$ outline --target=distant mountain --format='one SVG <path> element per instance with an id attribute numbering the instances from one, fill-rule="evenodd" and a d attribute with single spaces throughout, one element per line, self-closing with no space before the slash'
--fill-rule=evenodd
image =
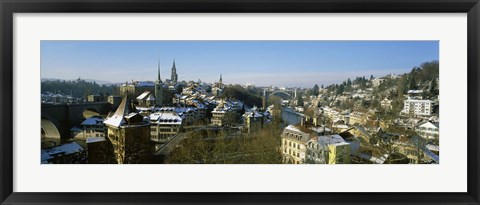
<path id="1" fill-rule="evenodd" d="M 100 80 L 90 79 L 80 79 L 85 81 L 88 82 L 94 82 L 100 85 L 106 85 L 119 84 L 117 83 L 113 83 L 109 81 Z M 41 78 L 41 82 L 52 81 L 64 81 L 62 80 L 69 81 L 75 81 L 78 79 L 66 79 L 50 78 Z"/>

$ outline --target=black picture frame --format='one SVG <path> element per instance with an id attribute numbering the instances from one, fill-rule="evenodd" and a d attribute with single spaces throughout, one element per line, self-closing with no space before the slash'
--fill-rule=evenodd
<path id="1" fill-rule="evenodd" d="M 156 204 L 193 204 L 197 203 L 210 204 L 216 203 L 221 204 L 227 203 L 236 204 L 271 204 L 275 203 L 290 204 L 353 204 L 357 203 L 370 204 L 375 203 L 382 204 L 386 203 L 405 204 L 479 204 L 479 131 L 478 127 L 479 105 L 479 39 L 479 20 L 480 6 L 478 0 L 335 0 L 227 0 L 223 1 L 217 0 L 89 0 L 82 1 L 76 0 L 71 1 L 63 0 L 0 0 L 1 18 L 1 81 L 0 97 L 1 101 L 0 150 L 0 198 L 1 204 L 133 204 L 141 203 Z M 414 13 L 418 12 L 435 13 L 467 13 L 468 35 L 468 165 L 468 182 L 467 193 L 301 193 L 21 193 L 13 192 L 13 137 L 13 108 L 15 104 L 13 97 L 13 13 L 33 13 L 35 12 L 44 13 L 101 13 L 124 12 L 165 12 L 169 13 L 204 12 L 230 12 L 247 13 L 251 12 L 280 13 L 305 13 L 310 12 L 347 13 Z"/>

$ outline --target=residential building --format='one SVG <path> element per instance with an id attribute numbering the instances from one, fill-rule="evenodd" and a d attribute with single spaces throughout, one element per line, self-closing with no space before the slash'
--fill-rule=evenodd
<path id="1" fill-rule="evenodd" d="M 264 115 L 256 109 L 256 107 L 253 109 L 244 113 L 243 117 L 244 123 L 244 127 L 247 132 L 250 133 L 255 130 L 259 129 L 263 126 L 264 120 Z"/>
<path id="2" fill-rule="evenodd" d="M 349 120 L 349 124 L 352 125 L 365 125 L 367 121 L 367 117 L 368 115 L 364 112 L 358 111 L 354 111 L 349 114 L 350 119 Z"/>
<path id="3" fill-rule="evenodd" d="M 292 125 L 288 125 L 283 131 L 281 137 L 282 141 L 281 144 L 281 148 L 283 155 L 283 159 L 284 163 L 293 164 L 301 164 L 305 163 L 306 153 L 306 145 L 310 138 L 316 136 L 315 132 L 300 126 Z"/>
<path id="4" fill-rule="evenodd" d="M 433 101 L 429 100 L 409 99 L 408 99 L 404 101 L 404 106 L 401 112 L 401 114 L 403 114 L 415 116 L 431 116 L 432 114 L 433 105 Z"/>
<path id="5" fill-rule="evenodd" d="M 371 82 L 373 87 L 377 87 L 383 82 L 384 82 L 385 79 L 381 78 L 374 78 L 376 79 L 372 79 Z"/>
<path id="6" fill-rule="evenodd" d="M 121 96 L 125 96 L 127 95 L 132 96 L 136 94 L 135 91 L 135 84 L 134 86 L 133 81 L 130 85 L 128 82 L 129 81 L 125 82 L 125 84 L 120 85 L 120 94 Z"/>
<path id="7" fill-rule="evenodd" d="M 150 132 L 151 140 L 157 143 L 164 143 L 169 141 L 173 137 L 179 133 L 182 126 L 182 118 L 175 112 L 175 108 L 160 108 L 157 112 L 153 113 L 149 116 L 151 125 L 150 126 Z"/>
<path id="8" fill-rule="evenodd" d="M 222 100 L 214 110 L 210 113 L 212 113 L 211 124 L 214 125 L 222 126 L 231 123 L 230 121 L 235 122 L 237 113 L 226 101 Z"/>
<path id="9" fill-rule="evenodd" d="M 139 107 L 150 107 L 155 105 L 156 99 L 150 91 L 146 91 L 144 92 L 136 98 L 137 102 Z"/>
<path id="10" fill-rule="evenodd" d="M 131 98 L 135 98 L 135 97 L 140 95 L 146 91 L 149 91 L 154 92 L 154 83 L 149 81 L 139 81 L 133 82 L 132 80 L 132 83 L 125 82 L 127 83 L 120 85 L 120 95 L 123 97 L 127 95 Z"/>
<path id="11" fill-rule="evenodd" d="M 80 125 L 82 134 L 78 134 L 74 136 L 76 137 L 85 139 L 95 137 L 105 137 L 106 133 L 106 128 L 102 121 L 104 121 L 101 117 L 97 116 L 93 116 L 84 120 Z"/>
<path id="12" fill-rule="evenodd" d="M 71 143 L 68 143 L 53 147 L 41 150 L 41 163 L 44 164 L 71 164 L 80 163 L 82 158 L 78 156 L 81 155 L 84 150 L 78 143 L 74 142 L 69 142 Z"/>
<path id="13" fill-rule="evenodd" d="M 391 106 L 392 101 L 387 98 L 383 99 L 380 103 L 380 104 L 382 108 L 387 110 L 392 109 L 392 104 Z"/>
<path id="14" fill-rule="evenodd" d="M 110 95 L 109 97 L 108 95 L 107 102 L 109 103 L 113 106 L 111 107 L 115 109 L 113 110 L 116 110 L 116 107 L 117 109 L 120 103 L 121 103 L 122 99 L 120 96 L 116 96 Z"/>
<path id="15" fill-rule="evenodd" d="M 102 96 L 98 95 L 88 95 L 87 98 L 87 102 L 99 102 L 103 101 Z"/>
<path id="16" fill-rule="evenodd" d="M 312 139 L 307 142 L 306 163 L 313 164 L 346 164 L 350 163 L 350 157 L 351 151 L 350 144 L 345 141 L 340 135 L 334 134 L 336 135 L 331 135 L 319 136 Z"/>
<path id="17" fill-rule="evenodd" d="M 420 100 L 423 99 L 423 90 L 409 90 L 408 92 L 407 90 L 408 98 L 409 99 L 416 99 Z"/>
<path id="18" fill-rule="evenodd" d="M 417 126 L 415 130 L 416 130 L 417 134 L 426 139 L 433 140 L 438 140 L 439 138 L 439 123 L 426 122 Z"/>

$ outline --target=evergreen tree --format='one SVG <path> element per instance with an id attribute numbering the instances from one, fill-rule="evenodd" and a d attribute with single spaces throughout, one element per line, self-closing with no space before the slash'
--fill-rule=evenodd
<path id="1" fill-rule="evenodd" d="M 297 95 L 297 106 L 304 106 L 304 102 L 303 99 L 301 95 Z"/>
<path id="2" fill-rule="evenodd" d="M 316 83 L 313 88 L 313 94 L 314 96 L 318 96 L 319 94 L 319 87 Z"/>
<path id="3" fill-rule="evenodd" d="M 343 93 L 344 91 L 344 85 L 342 84 L 339 86 L 338 87 L 336 94 L 339 95 Z"/>
<path id="4" fill-rule="evenodd" d="M 412 90 L 416 90 L 417 89 L 417 85 L 415 80 L 416 79 L 412 77 L 410 81 L 409 89 Z"/>
<path id="5" fill-rule="evenodd" d="M 432 97 L 438 95 L 438 91 L 436 79 L 432 79 L 432 81 L 430 83 L 430 87 L 429 92 Z"/>

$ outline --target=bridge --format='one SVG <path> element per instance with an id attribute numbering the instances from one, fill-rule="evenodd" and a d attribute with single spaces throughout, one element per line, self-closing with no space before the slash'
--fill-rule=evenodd
<path id="1" fill-rule="evenodd" d="M 66 139 L 70 137 L 70 130 L 73 126 L 78 125 L 86 118 L 96 115 L 102 115 L 106 116 L 113 108 L 111 104 L 107 102 L 99 102 L 95 103 L 91 103 L 71 104 L 64 103 L 58 104 L 41 104 L 41 131 L 42 137 L 51 138 L 55 138 Z"/>
<path id="2" fill-rule="evenodd" d="M 277 96 L 284 100 L 293 100 L 297 98 L 297 94 L 301 93 L 295 88 L 291 88 L 289 89 L 264 89 L 262 107 L 265 108 L 268 106 L 268 98 L 271 96 Z"/>
<path id="3" fill-rule="evenodd" d="M 264 92 L 264 97 L 268 97 L 273 95 L 276 96 L 277 96 L 283 99 L 295 99 L 297 94 L 297 90 L 295 89 L 265 89 Z"/>

